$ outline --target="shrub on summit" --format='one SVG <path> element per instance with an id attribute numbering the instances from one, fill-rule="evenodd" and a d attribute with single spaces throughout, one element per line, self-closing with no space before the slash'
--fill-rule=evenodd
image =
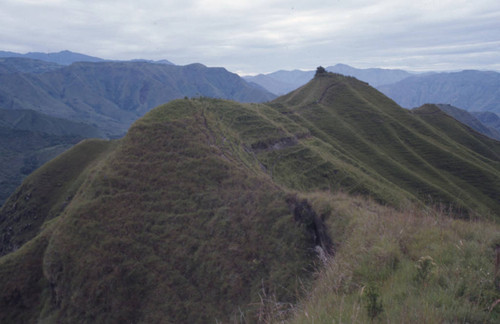
<path id="1" fill-rule="evenodd" d="M 315 77 L 320 76 L 327 73 L 327 71 L 321 66 L 319 66 L 319 68 L 318 66 L 315 74 Z"/>

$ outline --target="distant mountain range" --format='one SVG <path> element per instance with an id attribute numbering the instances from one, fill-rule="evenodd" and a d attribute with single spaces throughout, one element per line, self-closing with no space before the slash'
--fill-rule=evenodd
<path id="1" fill-rule="evenodd" d="M 28 59 L 20 57 L 8 57 L 4 58 L 0 58 L 0 74 L 28 73 L 35 73 L 35 74 L 48 72 L 63 68 L 64 66 L 56 63 L 50 62 L 34 59 Z"/>
<path id="2" fill-rule="evenodd" d="M 0 51 L 0 57 L 13 57 L 26 58 L 40 60 L 54 63 L 62 65 L 69 65 L 75 62 L 100 62 L 104 61 L 103 59 L 96 57 L 86 55 L 65 50 L 60 52 L 54 53 L 50 53 L 32 52 L 24 54 L 16 53 L 14 52 Z"/>
<path id="3" fill-rule="evenodd" d="M 404 79 L 413 75 L 413 73 L 398 69 L 388 69 L 376 68 L 360 69 L 352 67 L 348 65 L 342 64 L 336 64 L 335 66 L 331 66 L 326 68 L 326 70 L 332 72 L 342 74 L 348 76 L 352 76 L 360 80 L 369 83 L 372 87 L 377 87 L 381 85 L 394 83 Z"/>
<path id="4" fill-rule="evenodd" d="M 500 115 L 500 73 L 491 71 L 485 71 L 468 70 L 459 72 L 439 73 L 420 76 L 414 76 L 407 78 L 395 83 L 376 87 L 382 92 L 394 100 L 403 107 L 408 108 L 416 107 L 426 103 L 445 103 L 470 111 L 489 111 Z"/>
<path id="5" fill-rule="evenodd" d="M 290 92 L 305 84 L 312 79 L 314 75 L 314 71 L 303 71 L 299 70 L 287 71 L 281 70 L 267 74 L 261 74 L 254 76 L 248 76 L 244 77 L 245 80 L 258 84 L 275 94 L 280 95 Z M 337 65 L 327 67 L 326 71 L 342 74 L 348 76 L 352 76 L 373 86 L 377 86 L 396 82 L 413 75 L 412 73 L 401 70 L 396 70 L 375 68 L 363 69 L 359 69 L 343 64 L 335 64 Z"/>
<path id="6" fill-rule="evenodd" d="M 95 125 L 111 137 L 122 135 L 134 121 L 155 106 L 181 97 L 210 97 L 230 99 L 245 102 L 260 102 L 272 100 L 275 96 L 260 87 L 250 85 L 237 75 L 222 68 L 209 68 L 201 64 L 182 66 L 144 62 L 80 62 L 65 66 L 58 66 L 42 61 L 22 58 L 0 59 L 0 108 L 9 109 L 28 109 L 38 111 L 49 115 Z"/>
<path id="7" fill-rule="evenodd" d="M 130 62 L 111 62 L 81 54 L 65 51 L 51 54 L 35 53 L 23 54 L 0 52 L 0 56 L 15 56 L 0 58 L 0 205 L 21 182 L 24 177 L 46 162 L 85 138 L 122 136 L 132 123 L 152 108 L 174 99 L 186 97 L 214 97 L 245 101 L 267 101 L 276 97 L 260 86 L 249 84 L 238 76 L 222 68 L 209 68 L 199 64 L 184 66 L 175 66 L 166 61 L 135 60 Z"/>
<path id="8" fill-rule="evenodd" d="M 271 92 L 277 95 L 281 95 L 289 92 L 294 90 L 310 81 L 314 75 L 314 71 L 303 71 L 299 70 L 287 71 L 282 70 L 267 74 L 261 74 L 254 76 L 247 76 L 243 77 L 247 82 L 254 83 L 261 86 Z"/>
<path id="9" fill-rule="evenodd" d="M 67 50 L 54 53 L 50 53 L 32 52 L 24 54 L 12 52 L 4 51 L 0 51 L 0 58 L 14 58 L 12 57 L 21 58 L 26 58 L 39 60 L 47 62 L 55 63 L 61 65 L 69 65 L 76 62 L 96 62 L 113 61 L 117 60 L 108 60 L 79 53 L 72 52 Z M 130 61 L 143 62 L 154 63 L 167 64 L 172 65 L 173 63 L 165 59 L 156 61 L 152 60 L 137 59 Z"/>

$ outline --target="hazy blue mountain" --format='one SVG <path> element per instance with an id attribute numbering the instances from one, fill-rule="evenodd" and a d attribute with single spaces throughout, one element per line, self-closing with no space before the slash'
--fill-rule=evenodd
<path id="1" fill-rule="evenodd" d="M 0 51 L 0 57 L 21 57 L 40 60 L 54 63 L 62 65 L 69 65 L 75 62 L 100 62 L 105 60 L 100 58 L 86 55 L 65 50 L 60 52 L 54 53 L 28 52 L 30 53 L 23 54 L 11 52 Z"/>
<path id="2" fill-rule="evenodd" d="M 130 61 L 133 62 L 140 62 L 151 63 L 164 64 L 171 65 L 175 65 L 175 64 L 165 59 L 161 60 L 156 60 L 158 61 L 153 60 L 139 59 L 134 59 Z"/>
<path id="3" fill-rule="evenodd" d="M 314 71 L 305 71 L 297 70 L 289 71 L 282 70 L 271 73 L 244 77 L 248 82 L 253 82 L 259 84 L 269 91 L 275 94 L 280 95 L 287 93 L 294 90 L 310 81 L 314 75 Z M 359 69 L 343 64 L 338 64 L 326 68 L 327 71 L 342 74 L 348 76 L 352 76 L 373 86 L 377 86 L 396 82 L 413 75 L 412 73 L 401 70 L 382 69 L 378 68 L 363 69 Z"/>
<path id="4" fill-rule="evenodd" d="M 281 95 L 293 90 L 297 87 L 297 85 L 279 80 L 273 78 L 267 75 L 261 74 L 254 76 L 247 76 L 243 77 L 248 83 L 254 85 L 259 86 L 277 95 Z"/>
<path id="5" fill-rule="evenodd" d="M 378 87 L 378 89 L 404 107 L 409 108 L 420 106 L 426 103 L 433 102 L 447 103 L 457 107 L 470 111 L 488 111 L 500 113 L 500 72 L 467 70 L 466 71 L 447 73 L 439 73 L 428 75 L 410 77 L 393 84 Z"/>
<path id="6" fill-rule="evenodd" d="M 6 51 L 0 51 L 0 58 L 26 58 L 44 61 L 54 63 L 61 65 L 69 65 L 76 62 L 98 62 L 109 61 L 120 62 L 120 60 L 108 60 L 79 53 L 72 52 L 67 50 L 55 53 L 50 53 L 32 52 L 24 54 Z M 129 62 L 140 62 L 153 63 L 173 65 L 173 63 L 165 59 L 159 60 L 134 59 Z M 128 60 L 124 60 L 125 62 Z"/>
<path id="7" fill-rule="evenodd" d="M 7 109 L 29 109 L 41 112 L 49 115 L 96 125 L 109 136 L 122 135 L 134 121 L 152 108 L 177 98 L 202 96 L 235 100 L 246 102 L 261 102 L 273 99 L 275 95 L 250 85 L 237 75 L 222 68 L 209 68 L 201 64 L 193 64 L 184 66 L 139 62 L 79 62 L 63 68 L 43 73 L 0 73 L 0 107 Z"/>
<path id="8" fill-rule="evenodd" d="M 59 69 L 64 66 L 55 63 L 38 60 L 19 57 L 8 57 L 6 58 L 0 58 L 0 74 L 5 73 L 19 73 L 17 72 L 26 73 L 42 73 L 51 71 Z"/>
<path id="9" fill-rule="evenodd" d="M 471 113 L 459 108 L 453 106 L 448 104 L 436 104 L 436 106 L 447 114 L 454 118 L 460 122 L 485 135 L 491 138 L 495 139 L 500 140 L 500 132 L 494 128 L 488 126 L 483 123 Z M 494 113 L 490 113 L 495 115 Z"/>
<path id="10" fill-rule="evenodd" d="M 279 95 L 285 94 L 296 89 L 301 86 L 305 84 L 312 79 L 314 75 L 314 71 L 305 71 L 297 70 L 289 71 L 282 70 L 267 74 L 261 74 L 254 76 L 245 76 L 244 79 L 248 82 L 252 82 L 257 84 L 261 86 L 272 93 Z"/>
<path id="11" fill-rule="evenodd" d="M 314 71 L 309 71 L 295 70 L 289 71 L 281 70 L 268 74 L 268 75 L 275 79 L 280 80 L 286 81 L 295 84 L 300 84 L 302 85 L 310 81 L 314 76 Z"/>
<path id="12" fill-rule="evenodd" d="M 386 69 L 376 68 L 360 69 L 352 67 L 348 65 L 342 64 L 338 64 L 326 68 L 327 71 L 333 72 L 341 74 L 348 76 L 352 76 L 362 81 L 367 82 L 372 86 L 376 87 L 381 85 L 394 83 L 404 79 L 413 75 L 412 73 L 403 70 L 397 69 Z"/>
<path id="13" fill-rule="evenodd" d="M 492 112 L 470 112 L 485 125 L 489 127 L 493 128 L 500 132 L 500 117 L 496 114 Z"/>

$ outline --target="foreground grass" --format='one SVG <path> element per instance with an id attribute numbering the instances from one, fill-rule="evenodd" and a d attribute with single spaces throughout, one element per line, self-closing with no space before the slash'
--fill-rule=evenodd
<path id="1" fill-rule="evenodd" d="M 454 219 L 443 210 L 429 209 L 418 209 L 413 206 L 400 210 L 382 206 L 368 199 L 350 196 L 341 193 L 333 194 L 318 193 L 306 195 L 316 209 L 322 213 L 330 227 L 330 234 L 337 244 L 335 256 L 331 258 L 317 275 L 315 286 L 295 310 L 291 323 L 365 323 L 370 321 L 394 323 L 497 323 L 500 319 L 500 306 L 494 306 L 496 301 L 500 300 L 499 278 L 495 279 L 495 249 L 500 242 L 500 226 L 484 221 L 466 221 Z"/>

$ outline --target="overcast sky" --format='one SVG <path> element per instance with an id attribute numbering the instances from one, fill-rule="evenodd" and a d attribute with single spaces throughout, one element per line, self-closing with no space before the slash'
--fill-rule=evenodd
<path id="1" fill-rule="evenodd" d="M 378 1 L 358 0 L 176 0 L 0 0 L 0 50 L 24 53 L 31 51 L 54 52 L 69 50 L 107 59 L 167 59 L 178 65 L 199 62 L 209 66 L 222 66 L 231 71 L 243 74 L 265 73 L 283 69 L 313 69 L 319 65 L 327 66 L 342 63 L 361 68 L 373 67 L 400 68 L 410 70 L 456 70 L 467 69 L 500 70 L 500 0 L 382 0 Z"/>

